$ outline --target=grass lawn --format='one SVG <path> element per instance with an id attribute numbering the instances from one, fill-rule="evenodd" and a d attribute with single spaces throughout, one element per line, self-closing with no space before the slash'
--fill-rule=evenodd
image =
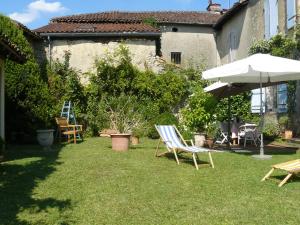
<path id="1" fill-rule="evenodd" d="M 190 160 L 185 160 L 178 166 L 172 157 L 154 158 L 156 141 L 144 139 L 140 145 L 125 153 L 113 152 L 110 148 L 110 139 L 100 138 L 91 138 L 77 145 L 72 144 L 55 147 L 56 151 L 44 152 L 39 146 L 20 146 L 11 147 L 7 152 L 7 161 L 0 164 L 0 224 L 80 224 L 84 225 L 105 224 L 196 224 L 204 225 L 209 224 L 223 225 L 239 224 L 277 224 L 281 225 L 294 224 L 300 224 L 300 178 L 296 177 L 281 188 L 273 181 L 260 182 L 260 180 L 270 168 L 272 164 L 298 158 L 300 154 L 275 154 L 271 160 L 262 161 L 256 160 L 248 155 L 235 153 L 213 153 L 215 169 L 204 165 L 197 171 Z M 201 154 L 199 158 L 208 163 L 208 154 Z M 274 173 L 276 179 L 282 179 L 283 172 Z"/>

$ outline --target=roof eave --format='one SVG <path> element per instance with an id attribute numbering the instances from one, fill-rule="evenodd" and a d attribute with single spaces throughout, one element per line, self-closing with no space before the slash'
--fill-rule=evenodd
<path id="1" fill-rule="evenodd" d="M 2 59 L 8 58 L 18 63 L 24 64 L 27 60 L 26 57 L 22 54 L 16 49 L 10 45 L 5 41 L 1 39 L 0 40 L 0 46 L 2 47 L 2 51 L 1 53 L 5 55 L 2 55 L 2 57 L 0 53 L 0 56 Z"/>
<path id="2" fill-rule="evenodd" d="M 42 32 L 41 31 L 40 36 L 44 37 L 48 36 L 53 37 L 133 37 L 131 36 L 138 37 L 157 37 L 161 36 L 161 32 L 95 32 L 91 33 L 85 32 L 87 33 L 68 32 L 53 32 L 53 33 Z"/>
<path id="3" fill-rule="evenodd" d="M 250 0 L 244 0 L 243 2 L 237 3 L 224 14 L 219 18 L 213 27 L 213 28 L 217 30 L 221 29 L 224 24 L 238 12 L 246 6 L 248 5 L 249 1 Z"/>

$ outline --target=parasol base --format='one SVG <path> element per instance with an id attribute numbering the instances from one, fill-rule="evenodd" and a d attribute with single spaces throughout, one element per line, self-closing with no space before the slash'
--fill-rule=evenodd
<path id="1" fill-rule="evenodd" d="M 258 154 L 260 155 L 252 155 L 253 158 L 261 160 L 267 160 L 272 158 L 272 155 L 266 155 L 262 154 L 264 155 Z"/>

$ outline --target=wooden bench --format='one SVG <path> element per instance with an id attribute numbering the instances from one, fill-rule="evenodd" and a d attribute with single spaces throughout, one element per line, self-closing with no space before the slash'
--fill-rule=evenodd
<path id="1" fill-rule="evenodd" d="M 290 178 L 292 175 L 296 175 L 296 174 L 300 173 L 300 159 L 296 159 L 298 160 L 294 160 L 278 164 L 272 166 L 272 168 L 265 176 L 261 181 L 264 181 L 269 178 L 274 171 L 276 169 L 283 170 L 289 173 L 288 174 L 281 182 L 280 182 L 278 186 L 280 187 L 284 185 Z"/>

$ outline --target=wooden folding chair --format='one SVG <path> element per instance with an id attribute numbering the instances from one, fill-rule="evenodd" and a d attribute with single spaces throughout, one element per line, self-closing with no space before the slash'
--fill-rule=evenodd
<path id="1" fill-rule="evenodd" d="M 63 136 L 67 136 L 68 143 L 70 143 L 73 137 L 74 144 L 78 143 L 77 142 L 77 136 L 80 132 L 82 138 L 82 125 L 70 125 L 68 122 L 67 118 L 63 117 L 56 117 L 55 119 L 57 124 L 58 130 L 57 130 L 59 137 L 59 141 L 61 142 L 62 135 Z"/>
<path id="2" fill-rule="evenodd" d="M 265 176 L 261 181 L 264 181 L 269 178 L 274 171 L 276 169 L 283 170 L 287 172 L 288 174 L 279 184 L 278 186 L 280 187 L 284 185 L 290 178 L 292 175 L 296 175 L 296 174 L 300 173 L 300 159 L 296 159 L 298 160 L 294 160 L 278 164 L 272 166 L 272 168 Z"/>

